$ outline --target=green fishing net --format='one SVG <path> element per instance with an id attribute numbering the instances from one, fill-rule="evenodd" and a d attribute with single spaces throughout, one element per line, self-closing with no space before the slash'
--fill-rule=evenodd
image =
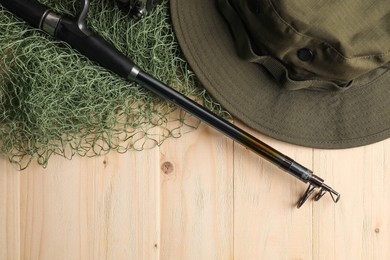
<path id="1" fill-rule="evenodd" d="M 141 150 L 161 145 L 168 137 L 178 137 L 198 126 L 199 121 L 182 111 L 178 113 L 175 106 L 133 83 L 126 81 L 85 58 L 65 44 L 31 27 L 0 7 L 0 156 L 5 156 L 20 169 L 25 169 L 33 160 L 45 167 L 52 155 L 56 154 L 71 159 L 74 155 L 87 156 L 98 156 L 113 150 L 123 153 L 129 150 Z M 171 28 L 167 0 L 142 19 L 135 22 L 118 10 L 113 0 L 92 1 L 88 17 L 88 25 L 115 45 L 118 49 L 131 58 L 138 66 L 187 96 L 191 97 L 217 113 L 225 116 L 225 112 L 208 95 L 197 83 L 195 77 L 183 59 Z M 61 14 L 76 15 L 79 9 L 80 1 L 41 0 Z"/>

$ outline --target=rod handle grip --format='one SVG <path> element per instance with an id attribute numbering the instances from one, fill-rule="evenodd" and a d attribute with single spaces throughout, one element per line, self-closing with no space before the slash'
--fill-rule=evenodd
<path id="1" fill-rule="evenodd" d="M 0 0 L 0 4 L 14 14 L 25 21 L 32 25 L 33 27 L 38 28 L 40 27 L 41 20 L 46 11 L 50 8 L 42 4 L 35 0 Z"/>

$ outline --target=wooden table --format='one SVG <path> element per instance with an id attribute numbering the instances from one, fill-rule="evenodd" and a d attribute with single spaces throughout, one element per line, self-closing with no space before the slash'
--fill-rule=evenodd
<path id="1" fill-rule="evenodd" d="M 295 203 L 307 186 L 278 168 L 208 127 L 201 125 L 199 129 L 178 139 L 170 139 L 161 146 L 151 150 L 121 154 L 112 152 L 105 156 L 91 159 L 77 157 L 69 161 L 59 157 L 51 159 L 46 170 L 34 164 L 22 172 L 18 172 L 4 158 L 0 159 L 0 259 L 181 259 L 355 259 L 390 259 L 390 140 L 358 148 L 343 150 L 320 150 L 300 147 L 280 142 L 254 133 L 259 138 L 311 169 L 331 186 L 341 193 L 341 201 L 335 205 L 327 195 L 319 202 L 310 201 L 299 210 L 295 208 Z"/>

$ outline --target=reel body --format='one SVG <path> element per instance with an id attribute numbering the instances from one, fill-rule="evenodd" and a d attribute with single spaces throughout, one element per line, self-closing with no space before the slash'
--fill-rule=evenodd
<path id="1" fill-rule="evenodd" d="M 136 19 L 140 19 L 145 16 L 147 12 L 151 11 L 155 6 L 161 3 L 161 0 L 116 0 L 117 3 L 119 8 L 125 12 L 129 14 L 130 17 Z"/>

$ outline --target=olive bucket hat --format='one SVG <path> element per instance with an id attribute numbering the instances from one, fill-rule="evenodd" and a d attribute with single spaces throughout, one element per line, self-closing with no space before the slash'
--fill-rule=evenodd
<path id="1" fill-rule="evenodd" d="M 390 0 L 297 0 L 293 1 L 279 0 L 170 0 L 173 26 L 181 48 L 188 62 L 202 84 L 232 115 L 259 132 L 280 140 L 300 145 L 321 148 L 346 148 L 370 144 L 390 137 Z"/>

